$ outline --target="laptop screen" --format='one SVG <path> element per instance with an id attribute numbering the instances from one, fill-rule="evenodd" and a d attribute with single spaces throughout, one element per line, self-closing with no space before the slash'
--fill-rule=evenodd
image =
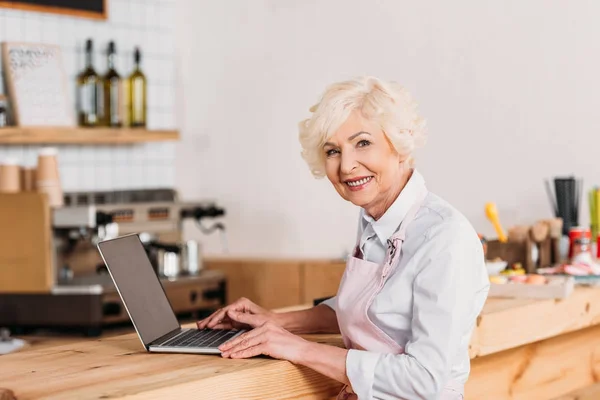
<path id="1" fill-rule="evenodd" d="M 142 341 L 146 345 L 174 330 L 180 326 L 143 246 L 137 235 L 130 235 L 99 243 L 98 247 L 109 271 Z"/>

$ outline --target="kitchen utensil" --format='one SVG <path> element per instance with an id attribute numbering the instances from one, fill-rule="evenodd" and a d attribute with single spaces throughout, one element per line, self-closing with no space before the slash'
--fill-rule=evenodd
<path id="1" fill-rule="evenodd" d="M 202 259 L 200 256 L 200 247 L 198 242 L 194 240 L 189 240 L 181 245 L 181 271 L 189 275 L 195 275 L 199 273 L 203 268 Z"/>
<path id="2" fill-rule="evenodd" d="M 548 236 L 550 229 L 549 225 L 544 221 L 537 221 L 531 228 L 531 236 L 535 243 L 539 244 L 545 240 Z"/>
<path id="3" fill-rule="evenodd" d="M 546 189 L 556 217 L 563 218 L 563 234 L 567 236 L 571 227 L 578 226 L 579 216 L 579 206 L 583 180 L 572 177 L 562 178 L 558 177 L 554 179 L 554 189 L 555 199 L 552 193 L 550 182 L 546 180 Z"/>
<path id="4" fill-rule="evenodd" d="M 546 267 L 552 264 L 552 246 L 549 237 L 550 226 L 545 220 L 541 220 L 532 225 L 530 231 L 530 235 L 538 254 L 536 261 L 536 268 Z M 527 271 L 531 273 L 536 271 Z"/>
<path id="5" fill-rule="evenodd" d="M 551 238 L 556 239 L 560 238 L 561 236 L 562 229 L 563 225 L 563 222 L 561 218 L 553 218 L 555 219 L 550 219 L 546 220 L 547 225 L 548 223 L 549 229 L 549 234 Z"/>
<path id="6" fill-rule="evenodd" d="M 528 234 L 529 236 L 529 232 L 530 226 L 518 225 L 512 227 L 508 229 L 508 236 L 507 240 L 510 242 L 522 243 L 526 241 Z"/>
<path id="7" fill-rule="evenodd" d="M 164 243 L 153 241 L 144 245 L 151 261 L 155 267 L 158 275 L 173 278 L 183 274 L 192 275 L 196 275 L 202 270 L 203 266 L 199 244 L 194 240 L 189 240 L 184 243 Z"/>
<path id="8" fill-rule="evenodd" d="M 180 272 L 180 262 L 178 250 L 176 251 L 169 251 L 165 249 L 158 249 L 158 275 L 170 278 L 174 278 L 178 276 Z"/>
<path id="9" fill-rule="evenodd" d="M 498 240 L 503 243 L 507 242 L 507 238 L 503 230 L 499 220 L 497 208 L 495 203 L 491 202 L 485 204 L 485 212 L 487 217 L 493 225 L 495 229 L 498 236 Z"/>

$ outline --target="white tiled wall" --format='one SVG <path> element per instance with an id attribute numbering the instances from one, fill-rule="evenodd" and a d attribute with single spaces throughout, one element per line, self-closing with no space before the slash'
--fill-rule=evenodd
<path id="1" fill-rule="evenodd" d="M 133 68 L 133 48 L 140 45 L 142 52 L 142 67 L 148 79 L 148 124 L 150 129 L 175 128 L 177 124 L 176 120 L 175 99 L 174 0 L 108 0 L 109 19 L 100 21 L 54 14 L 24 11 L 0 8 L 0 41 L 19 41 L 57 44 L 61 46 L 70 87 L 69 94 L 75 109 L 75 80 L 84 65 L 84 43 L 90 37 L 94 42 L 94 65 L 97 72 L 101 74 L 106 70 L 106 46 L 110 40 L 114 40 L 117 48 L 117 68 L 122 77 L 128 75 Z M 65 191 L 86 190 L 110 190 L 140 188 L 172 187 L 174 178 L 174 143 L 167 142 L 122 146 L 59 146 L 59 162 L 62 181 Z M 24 165 L 34 165 L 39 147 L 35 146 L 0 146 L 0 159 L 7 157 L 17 157 Z M 0 94 L 5 92 L 0 79 Z"/>

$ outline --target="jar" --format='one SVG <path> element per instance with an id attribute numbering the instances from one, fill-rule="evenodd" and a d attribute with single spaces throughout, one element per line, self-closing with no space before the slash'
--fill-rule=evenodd
<path id="1" fill-rule="evenodd" d="M 569 230 L 570 247 L 570 251 L 569 258 L 574 259 L 578 256 L 583 253 L 591 253 L 591 229 L 584 227 L 574 227 Z"/>

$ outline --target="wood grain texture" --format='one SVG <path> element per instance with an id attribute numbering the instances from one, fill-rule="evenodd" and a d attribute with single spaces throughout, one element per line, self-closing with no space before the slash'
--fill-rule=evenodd
<path id="1" fill-rule="evenodd" d="M 176 130 L 153 130 L 118 128 L 68 128 L 58 127 L 54 128 L 50 127 L 41 128 L 11 127 L 0 128 L 0 145 L 54 144 L 128 144 L 161 141 L 172 141 L 179 140 L 179 132 Z"/>
<path id="2" fill-rule="evenodd" d="M 15 376 L 15 386 L 9 386 L 19 397 L 22 389 L 31 386 L 32 373 L 26 371 L 28 365 L 48 365 L 47 372 L 36 368 L 35 379 L 46 377 L 50 382 L 59 381 L 44 398 L 97 398 L 103 396 L 137 398 L 151 398 L 168 397 L 173 394 L 198 397 L 206 393 L 223 398 L 269 398 L 325 398 L 335 396 L 338 384 L 309 370 L 281 361 L 262 359 L 231 361 L 212 356 L 154 355 L 144 353 L 136 336 L 128 336 L 56 346 L 44 349 L 48 354 L 35 349 L 4 357 L 0 366 L 0 377 L 6 365 L 15 365 L 23 377 L 21 381 Z M 600 328 L 600 289 L 578 288 L 569 298 L 562 300 L 488 299 L 480 316 L 471 341 L 472 372 L 467 387 L 467 398 L 528 399 L 551 398 L 594 383 L 600 375 L 598 363 Z M 230 296 L 236 299 L 240 293 L 269 308 L 283 307 L 310 299 L 316 292 L 306 295 L 307 280 L 334 279 L 323 267 L 326 263 L 297 260 L 280 261 L 266 260 L 213 260 L 206 263 L 208 268 L 223 269 L 230 278 Z M 341 345 L 339 335 L 308 335 L 312 340 Z M 42 393 L 29 393 L 27 388 L 22 398 L 38 398 Z M 58 360 L 56 376 L 51 370 L 52 360 Z M 294 309 L 310 307 L 311 301 L 306 301 L 306 305 L 290 307 Z M 108 388 L 98 382 L 117 382 Z M 33 353 L 35 357 L 17 357 Z M 83 376 L 72 380 L 70 376 Z M 106 352 L 105 346 L 113 350 Z M 145 375 L 152 378 L 141 379 Z"/>
<path id="3" fill-rule="evenodd" d="M 595 325 L 600 324 L 600 288 L 584 288 L 578 287 L 567 299 L 555 300 L 499 299 L 493 298 L 488 299 L 480 316 L 470 344 L 470 353 L 471 357 L 483 356 L 574 331 Z"/>
<path id="4" fill-rule="evenodd" d="M 495 298 L 488 298 L 480 315 L 472 335 L 469 350 L 471 359 L 485 356 L 582 329 L 600 324 L 600 288 L 587 288 L 577 287 L 570 297 L 560 300 L 511 299 Z M 283 312 L 296 311 L 312 307 L 312 303 L 287 307 L 277 310 Z"/>
<path id="5" fill-rule="evenodd" d="M 51 260 L 51 250 L 50 209 L 46 195 L 38 193 L 17 193 L 13 194 L 1 193 L 0 198 L 0 221 L 4 228 L 0 230 L 0 291 L 6 293 L 46 293 L 50 291 L 54 283 L 54 278 Z"/>
<path id="6" fill-rule="evenodd" d="M 67 8 L 51 6 L 27 4 L 10 1 L 0 1 L 0 7 L 25 10 L 37 12 L 43 12 L 80 17 L 93 19 L 106 20 L 108 17 L 108 0 L 103 0 L 103 8 L 104 12 L 98 12 L 75 10 Z"/>
<path id="7" fill-rule="evenodd" d="M 0 375 L 7 389 L 12 390 L 18 399 L 78 399 L 123 398 L 131 399 L 178 398 L 259 399 L 270 398 L 321 399 L 334 396 L 339 390 L 340 384 L 304 367 L 296 366 L 286 361 L 275 360 L 264 357 L 245 360 L 225 360 L 217 356 L 174 354 L 147 354 L 134 334 L 46 348 L 3 356 L 0 365 Z M 314 340 L 325 341 L 324 336 L 314 335 Z M 331 344 L 342 344 L 339 340 Z"/>
<path id="8" fill-rule="evenodd" d="M 542 300 L 534 299 L 489 298 L 480 315 L 470 343 L 470 354 L 472 358 L 498 352 L 580 329 L 600 323 L 600 289 L 579 287 L 567 298 L 558 300 L 550 299 Z M 314 298 L 321 294 L 327 295 L 339 281 L 338 276 L 343 273 L 342 264 L 328 261 L 239 259 L 214 259 L 205 261 L 206 268 L 223 270 L 227 274 L 228 284 L 228 304 L 240 297 L 247 297 L 265 308 L 297 307 L 299 303 L 309 308 Z"/>
<path id="9" fill-rule="evenodd" d="M 13 391 L 19 399 L 43 398 L 47 399 L 150 398 L 201 398 L 208 393 L 211 398 L 228 399 L 246 398 L 250 399 L 279 398 L 320 399 L 333 397 L 340 387 L 338 383 L 314 372 L 287 362 L 263 358 L 244 360 L 224 360 L 216 356 L 146 353 L 135 335 L 130 334 L 97 340 L 31 349 L 2 357 L 0 371 L 4 387 Z M 570 298 L 560 301 L 490 299 L 486 304 L 472 342 L 479 345 L 473 355 L 471 376 L 467 384 L 467 399 L 529 400 L 553 398 L 590 385 L 600 380 L 600 289 L 578 288 Z M 342 346 L 340 335 L 304 335 L 307 339 L 337 346 Z"/>
<path id="10" fill-rule="evenodd" d="M 241 297 L 246 297 L 264 308 L 271 309 L 301 304 L 300 291 L 300 279 L 301 263 L 294 260 L 276 260 L 222 259 L 205 260 L 205 268 L 209 270 L 219 270 L 225 273 L 227 281 L 227 304 L 231 303 Z"/>
<path id="11" fill-rule="evenodd" d="M 525 400 L 550 399 L 593 384 L 600 381 L 600 326 L 595 326 L 542 341 L 473 360 L 471 366 L 471 374 L 465 389 L 466 399 Z"/>
<path id="12" fill-rule="evenodd" d="M 320 298 L 334 296 L 337 292 L 340 281 L 345 269 L 345 262 L 341 261 L 309 261 L 302 264 L 301 269 L 301 303 L 312 303 L 315 299 Z"/>

